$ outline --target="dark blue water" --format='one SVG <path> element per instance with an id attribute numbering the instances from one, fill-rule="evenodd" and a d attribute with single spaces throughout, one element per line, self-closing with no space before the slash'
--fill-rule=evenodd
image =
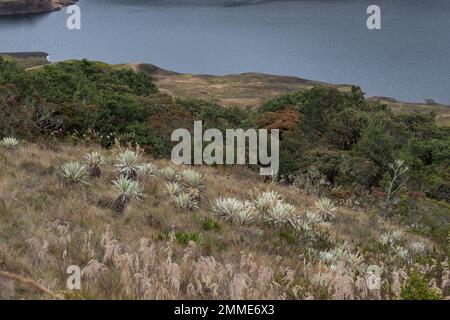
<path id="1" fill-rule="evenodd" d="M 51 53 L 50 59 L 54 61 L 72 58 L 85 58 L 105 61 L 111 63 L 134 62 L 147 62 L 179 72 L 214 74 L 226 74 L 253 71 L 296 76 L 309 79 L 340 83 L 360 84 L 369 95 L 382 95 L 409 101 L 421 101 L 426 98 L 432 98 L 439 102 L 450 104 L 450 0 L 413 0 L 271 1 L 250 5 L 228 6 L 235 1 L 193 0 L 201 3 L 193 5 L 187 0 L 155 1 L 135 0 L 81 0 L 79 4 L 82 10 L 82 31 L 71 31 L 66 28 L 67 15 L 64 11 L 36 16 L 0 18 L 0 51 L 45 51 Z M 366 28 L 366 7 L 374 2 L 382 7 L 382 30 L 372 32 Z"/>

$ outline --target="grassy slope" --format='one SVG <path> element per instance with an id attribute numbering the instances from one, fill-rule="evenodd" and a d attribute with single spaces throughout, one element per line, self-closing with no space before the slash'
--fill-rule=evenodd
<path id="1" fill-rule="evenodd" d="M 290 298 L 378 298 L 380 293 L 367 291 L 363 276 L 368 265 L 376 264 L 384 268 L 382 276 L 387 287 L 380 296 L 384 298 L 395 297 L 404 278 L 395 279 L 406 268 L 377 243 L 381 232 L 403 229 L 384 220 L 346 208 L 340 207 L 330 230 L 325 232 L 329 240 L 309 241 L 294 238 L 289 232 L 280 237 L 281 230 L 256 221 L 249 226 L 236 225 L 214 216 L 210 210 L 210 203 L 220 195 L 248 200 L 265 190 L 277 190 L 286 201 L 296 206 L 300 212 L 314 209 L 315 198 L 303 194 L 295 188 L 264 183 L 261 177 L 245 168 L 199 167 L 194 168 L 206 176 L 206 195 L 199 208 L 191 212 L 185 212 L 174 207 L 165 194 L 162 181 L 156 178 L 142 180 L 146 195 L 143 202 L 130 204 L 124 216 L 117 217 L 112 208 L 116 194 L 110 181 L 116 177 L 113 164 L 114 151 L 101 150 L 107 157 L 102 177 L 96 180 L 90 179 L 91 187 L 69 187 L 61 182 L 59 168 L 64 161 L 82 161 L 83 154 L 97 148 L 93 146 L 43 145 L 27 144 L 14 151 L 0 150 L 0 270 L 6 270 L 38 280 L 55 292 L 69 298 L 259 298 L 267 299 Z M 346 240 L 352 251 L 362 255 L 363 261 L 350 268 L 330 269 L 323 261 L 312 258 L 320 251 L 339 246 Z M 65 291 L 66 267 L 73 264 L 83 267 L 84 280 L 82 292 Z M 0 279 L 0 298 L 11 297 L 42 298 L 46 297 L 25 287 L 21 290 L 13 291 L 17 283 Z M 170 231 L 200 234 L 201 240 L 186 246 L 170 236 Z M 434 243 L 404 231 L 404 247 L 419 239 L 430 251 Z M 201 224 L 204 217 L 213 218 L 221 229 L 206 230 Z M 153 162 L 161 168 L 169 164 L 165 159 Z M 139 285 L 134 276 L 137 272 L 142 281 Z"/>
<path id="2" fill-rule="evenodd" d="M 0 57 L 1 57 L 12 60 L 11 59 L 15 60 L 17 64 L 21 67 L 25 68 L 29 68 L 38 67 L 44 65 L 49 64 L 49 62 L 47 58 L 49 54 L 42 52 L 31 52 L 19 53 L 21 52 L 15 53 L 4 53 L 0 52 Z"/>

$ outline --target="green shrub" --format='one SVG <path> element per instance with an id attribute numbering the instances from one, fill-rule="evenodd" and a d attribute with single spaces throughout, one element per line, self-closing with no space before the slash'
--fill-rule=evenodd
<path id="1" fill-rule="evenodd" d="M 405 300 L 440 300 L 444 297 L 435 289 L 429 287 L 427 279 L 426 279 L 418 273 L 412 273 L 403 286 L 401 290 L 401 297 Z"/>

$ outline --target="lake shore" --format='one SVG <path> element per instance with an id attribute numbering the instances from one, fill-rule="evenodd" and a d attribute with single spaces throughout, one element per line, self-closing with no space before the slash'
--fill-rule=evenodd
<path id="1" fill-rule="evenodd" d="M 0 16 L 5 15 L 12 15 L 35 14 L 42 13 L 61 10 L 65 6 L 71 5 L 77 2 L 79 0 L 49 0 L 45 1 L 35 0 L 0 0 Z"/>
<path id="2" fill-rule="evenodd" d="M 130 63 L 114 65 L 118 68 L 130 68 L 137 72 L 143 72 L 151 75 L 159 89 L 175 97 L 191 99 L 200 99 L 219 104 L 226 107 L 238 106 L 244 108 L 255 108 L 279 95 L 308 90 L 315 86 L 320 85 L 334 88 L 344 92 L 350 92 L 354 84 L 336 84 L 320 81 L 303 79 L 298 77 L 268 74 L 254 72 L 248 73 L 224 75 L 186 74 L 163 69 L 149 63 Z M 396 113 L 429 112 L 436 112 L 436 122 L 441 126 L 450 126 L 450 106 L 431 101 L 417 102 L 406 102 L 388 97 L 366 96 L 367 101 L 378 101 L 388 106 Z M 22 67 L 28 69 L 38 68 L 52 62 L 47 58 L 51 55 L 45 52 L 26 52 L 0 53 L 1 56 L 13 59 Z"/>

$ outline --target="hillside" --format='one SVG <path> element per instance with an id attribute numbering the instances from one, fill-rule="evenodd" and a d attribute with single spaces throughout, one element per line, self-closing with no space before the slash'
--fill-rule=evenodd
<path id="1" fill-rule="evenodd" d="M 200 99 L 229 107 L 256 108 L 276 97 L 285 94 L 290 94 L 300 91 L 306 91 L 318 85 L 333 88 L 343 92 L 350 92 L 353 85 L 349 84 L 334 84 L 288 76 L 284 76 L 258 73 L 249 73 L 219 76 L 187 74 L 183 74 L 163 69 L 151 64 L 142 63 L 138 64 L 119 64 L 116 68 L 130 68 L 138 72 L 143 72 L 151 75 L 159 89 L 175 97 L 186 99 Z M 438 125 L 450 127 L 450 106 L 432 102 L 420 103 L 403 102 L 389 97 L 367 97 L 368 100 L 374 102 L 379 101 L 388 106 L 395 112 L 399 114 L 410 114 L 416 112 L 434 112 L 436 116 L 436 121 Z M 47 59 L 48 53 L 0 53 L 0 56 L 14 59 L 23 68 L 38 68 L 49 63 Z"/>
<path id="2" fill-rule="evenodd" d="M 301 91 L 306 91 L 318 85 L 334 88 L 344 92 L 350 92 L 353 85 L 349 84 L 334 84 L 288 76 L 273 75 L 260 73 L 248 73 L 219 76 L 187 74 L 182 74 L 166 70 L 147 64 L 128 64 L 128 66 L 138 71 L 147 72 L 154 77 L 155 82 L 160 89 L 177 97 L 202 99 L 222 105 L 254 108 L 282 94 L 289 94 Z M 369 100 L 374 102 L 379 101 L 389 106 L 395 113 L 433 112 L 437 114 L 436 120 L 439 125 L 450 126 L 450 106 L 437 103 L 415 103 L 405 102 L 386 97 L 368 97 Z"/>
<path id="3" fill-rule="evenodd" d="M 59 10 L 64 6 L 73 4 L 78 0 L 0 0 L 0 15 L 9 15 L 30 14 L 34 14 Z"/>
<path id="4" fill-rule="evenodd" d="M 90 61 L 69 61 L 24 69 L 11 59 L 0 58 L 0 298 L 151 299 L 441 299 L 450 295 L 448 262 L 450 233 L 450 128 L 437 125 L 434 113 L 395 113 L 387 105 L 367 99 L 358 87 L 346 91 L 324 84 L 277 96 L 255 107 L 225 106 L 202 99 L 176 97 L 158 88 L 157 74 L 172 74 L 148 65 L 142 70 Z M 174 146 L 171 136 L 175 129 L 185 128 L 191 133 L 195 121 L 201 121 L 204 129 L 280 129 L 280 170 L 269 182 L 259 175 L 260 164 L 251 165 L 173 166 L 169 160 Z M 67 267 L 76 265 L 82 272 L 82 290 L 66 289 Z M 370 274 L 380 272 L 380 286 L 369 288 L 366 281 Z"/>
<path id="5" fill-rule="evenodd" d="M 152 163 L 161 170 L 141 172 L 138 178 L 145 196 L 141 201 L 130 202 L 123 215 L 117 215 L 115 208 L 118 193 L 110 182 L 116 178 L 115 158 L 120 150 L 101 150 L 94 145 L 87 144 L 74 146 L 56 144 L 49 141 L 44 144 L 21 143 L 16 150 L 2 150 L 0 166 L 0 269 L 34 279 L 55 293 L 66 298 L 206 299 L 396 299 L 406 295 L 405 285 L 417 279 L 409 272 L 412 266 L 427 268 L 426 277 L 436 286 L 448 293 L 448 267 L 433 241 L 413 234 L 404 228 L 360 211 L 340 206 L 331 222 L 323 222 L 315 203 L 318 199 L 292 187 L 265 183 L 254 173 L 244 168 L 224 168 L 198 167 L 192 168 L 204 177 L 200 189 L 205 191 L 196 208 L 189 210 L 180 208 L 170 197 L 169 181 L 183 182 L 168 170 L 169 161 L 140 157 L 139 164 Z M 228 219 L 213 213 L 214 200 L 224 197 L 253 201 L 268 191 L 277 192 L 284 203 L 292 205 L 300 220 L 295 229 L 288 223 L 264 222 L 263 213 L 257 213 L 252 220 Z M 106 158 L 100 178 L 86 178 L 89 185 L 64 182 L 60 165 L 68 161 L 83 161 L 84 153 L 100 151 Z M 44 293 L 35 291 L 18 282 L 0 278 L 0 298 L 50 298 Z M 79 265 L 83 275 L 82 290 L 74 293 L 65 289 L 66 269 L 70 265 Z M 368 290 L 364 278 L 369 264 L 381 267 L 382 290 Z M 177 167 L 175 172 L 181 177 L 187 168 Z"/>

